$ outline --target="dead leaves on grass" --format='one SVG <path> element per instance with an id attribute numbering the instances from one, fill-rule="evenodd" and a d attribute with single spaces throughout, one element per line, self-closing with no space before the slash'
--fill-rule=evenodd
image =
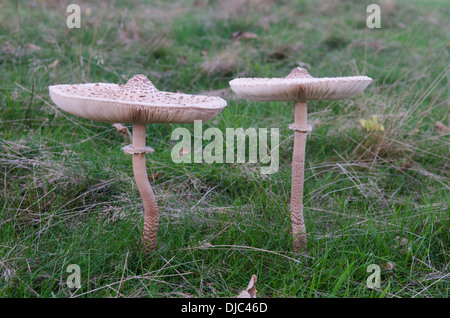
<path id="1" fill-rule="evenodd" d="M 394 239 L 395 243 L 393 246 L 391 246 L 392 249 L 396 249 L 400 251 L 401 252 L 406 253 L 411 251 L 410 243 L 408 239 L 404 238 L 401 238 L 398 236 Z"/>
<path id="2" fill-rule="evenodd" d="M 128 128 L 120 123 L 117 123 L 113 124 L 113 127 L 117 129 L 118 133 L 125 138 L 128 143 L 130 143 L 132 138 L 131 134 Z"/>
<path id="3" fill-rule="evenodd" d="M 255 39 L 259 39 L 259 37 L 257 34 L 250 32 L 237 31 L 232 33 L 231 38 L 235 40 L 240 40 Z"/>
<path id="4" fill-rule="evenodd" d="M 246 289 L 241 292 L 237 297 L 238 298 L 256 298 L 256 293 L 257 291 L 255 285 L 257 280 L 257 276 L 256 275 L 252 275 L 251 279 Z"/>
<path id="5" fill-rule="evenodd" d="M 441 122 L 437 121 L 436 123 L 435 121 L 434 127 L 439 133 L 443 134 L 450 133 L 450 128 L 445 125 Z"/>

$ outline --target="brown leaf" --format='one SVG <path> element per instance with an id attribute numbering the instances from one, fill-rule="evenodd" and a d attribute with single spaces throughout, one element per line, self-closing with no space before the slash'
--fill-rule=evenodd
<path id="1" fill-rule="evenodd" d="M 445 125 L 441 122 L 437 121 L 438 122 L 435 122 L 434 126 L 436 130 L 440 133 L 446 133 L 450 132 L 450 128 Z"/>
<path id="2" fill-rule="evenodd" d="M 29 44 L 25 44 L 24 47 L 26 49 L 30 52 L 40 51 L 42 48 L 40 46 L 30 43 Z"/>
<path id="3" fill-rule="evenodd" d="M 287 59 L 292 52 L 292 48 L 288 46 L 284 46 L 280 48 L 271 52 L 268 57 L 271 61 L 283 60 Z"/>
<path id="4" fill-rule="evenodd" d="M 181 148 L 179 152 L 179 156 L 182 156 L 187 155 L 191 153 L 190 149 L 188 148 L 182 147 L 184 148 Z"/>
<path id="5" fill-rule="evenodd" d="M 236 31 L 238 32 L 233 32 L 231 36 L 232 39 L 237 39 L 242 33 L 242 31 Z"/>
<path id="6" fill-rule="evenodd" d="M 114 125 L 113 123 L 113 127 L 115 127 L 120 134 L 126 138 L 128 142 L 131 142 L 132 137 L 130 132 L 128 128 L 125 126 L 119 123 L 115 123 Z"/>
<path id="7" fill-rule="evenodd" d="M 232 33 L 231 38 L 236 40 L 243 39 L 257 39 L 260 37 L 256 34 L 251 32 L 245 32 L 240 31 Z"/>
<path id="8" fill-rule="evenodd" d="M 154 173 L 150 175 L 148 175 L 148 178 L 150 182 L 153 182 L 158 179 L 162 176 L 162 172 L 158 172 Z"/>
<path id="9" fill-rule="evenodd" d="M 179 62 L 179 63 L 184 64 L 186 64 L 188 60 L 187 56 L 185 55 L 184 55 L 180 57 Z"/>
<path id="10" fill-rule="evenodd" d="M 48 67 L 50 68 L 54 68 L 59 64 L 59 60 L 58 59 L 56 60 L 50 64 L 49 65 Z"/>
<path id="11" fill-rule="evenodd" d="M 398 235 L 395 239 L 396 243 L 398 243 L 398 244 L 403 246 L 404 245 L 408 244 L 408 239 L 404 238 L 400 238 Z"/>
<path id="12" fill-rule="evenodd" d="M 297 65 L 303 68 L 306 68 L 311 69 L 311 65 L 307 63 L 301 61 L 297 61 Z"/>
<path id="13" fill-rule="evenodd" d="M 251 32 L 244 32 L 241 36 L 242 39 L 257 39 L 260 37 L 256 34 Z"/>
<path id="14" fill-rule="evenodd" d="M 381 267 L 386 270 L 391 271 L 395 269 L 396 267 L 393 263 L 387 262 L 383 264 L 382 265 Z"/>
<path id="15" fill-rule="evenodd" d="M 15 52 L 15 49 L 9 41 L 8 41 L 4 43 L 2 47 L 2 50 L 5 55 L 12 54 Z"/>
<path id="16" fill-rule="evenodd" d="M 257 280 L 257 276 L 256 275 L 252 275 L 251 279 L 248 286 L 246 290 L 242 291 L 237 297 L 238 298 L 256 298 L 256 294 L 257 290 L 256 289 L 255 284 Z"/>
<path id="17" fill-rule="evenodd" d="M 18 90 L 14 90 L 12 93 L 10 98 L 12 99 L 10 100 L 16 101 L 19 96 L 18 92 L 16 91 Z"/>
<path id="18" fill-rule="evenodd" d="M 401 238 L 398 236 L 393 240 L 395 241 L 395 245 L 390 247 L 393 249 L 398 249 L 403 252 L 405 253 L 411 251 L 410 242 L 405 238 Z"/>

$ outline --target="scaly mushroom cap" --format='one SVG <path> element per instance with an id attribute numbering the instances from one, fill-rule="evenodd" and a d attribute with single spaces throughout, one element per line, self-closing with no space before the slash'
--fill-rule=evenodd
<path id="1" fill-rule="evenodd" d="M 231 88 L 239 97 L 251 100 L 262 101 L 296 101 L 319 100 L 332 100 L 349 98 L 362 91 L 371 83 L 372 79 L 366 76 L 340 77 L 328 78 L 330 77 L 318 78 L 312 77 L 304 68 L 298 67 L 291 71 L 291 73 L 284 78 L 238 78 L 229 82 Z"/>
<path id="2" fill-rule="evenodd" d="M 226 105 L 226 101 L 218 97 L 165 92 L 159 91 L 145 75 L 135 75 L 124 85 L 105 83 L 99 83 L 56 85 L 49 87 L 50 96 L 56 105 L 69 113 L 91 120 L 104 122 L 137 123 L 192 123 L 196 120 L 208 121 L 218 115 Z"/>

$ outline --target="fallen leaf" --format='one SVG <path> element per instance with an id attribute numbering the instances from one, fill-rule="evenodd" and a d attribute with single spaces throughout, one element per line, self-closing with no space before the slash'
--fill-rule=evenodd
<path id="1" fill-rule="evenodd" d="M 441 122 L 437 121 L 434 125 L 435 129 L 440 133 L 448 133 L 450 132 L 450 128 L 445 125 Z"/>
<path id="2" fill-rule="evenodd" d="M 115 127 L 120 134 L 126 138 L 128 142 L 131 142 L 132 137 L 130 132 L 128 128 L 125 126 L 119 123 L 115 123 L 114 125 L 113 123 L 113 127 Z"/>
<path id="3" fill-rule="evenodd" d="M 179 63 L 184 64 L 186 64 L 188 60 L 187 56 L 185 55 L 184 55 L 180 57 L 179 62 Z"/>
<path id="4" fill-rule="evenodd" d="M 268 59 L 271 61 L 274 61 L 287 59 L 292 52 L 292 48 L 291 48 L 288 46 L 284 46 L 272 52 L 268 55 Z"/>
<path id="5" fill-rule="evenodd" d="M 14 90 L 11 95 L 11 100 L 16 101 L 19 96 L 18 92 L 16 91 L 18 90 Z"/>
<path id="6" fill-rule="evenodd" d="M 190 149 L 188 148 L 182 147 L 184 148 L 181 148 L 179 152 L 179 156 L 182 156 L 187 155 L 191 153 Z"/>
<path id="7" fill-rule="evenodd" d="M 297 65 L 303 68 L 306 68 L 311 69 L 311 65 L 307 63 L 301 62 L 303 61 L 299 61 L 298 60 Z"/>
<path id="8" fill-rule="evenodd" d="M 58 59 L 56 60 L 49 65 L 48 67 L 50 68 L 54 68 L 59 64 L 59 60 Z"/>
<path id="9" fill-rule="evenodd" d="M 233 32 L 231 36 L 232 39 L 237 39 L 242 33 L 242 31 L 237 31 L 239 32 Z"/>
<path id="10" fill-rule="evenodd" d="M 15 48 L 13 47 L 9 41 L 8 41 L 4 43 L 2 47 L 2 50 L 5 55 L 12 54 L 15 52 Z"/>
<path id="11" fill-rule="evenodd" d="M 241 36 L 242 39 L 257 39 L 260 37 L 256 34 L 251 32 L 244 32 Z"/>
<path id="12" fill-rule="evenodd" d="M 260 37 L 256 34 L 251 32 L 246 32 L 239 31 L 232 33 L 231 38 L 236 40 L 243 39 L 257 39 Z"/>
<path id="13" fill-rule="evenodd" d="M 257 280 L 257 276 L 256 275 L 252 275 L 251 279 L 248 286 L 246 290 L 242 291 L 237 297 L 238 298 L 256 298 L 256 294 L 257 290 L 256 289 L 255 284 Z"/>
<path id="14" fill-rule="evenodd" d="M 397 267 L 392 263 L 389 262 L 382 264 L 382 268 L 386 270 L 391 271 L 395 269 Z"/>
<path id="15" fill-rule="evenodd" d="M 148 176 L 149 181 L 153 182 L 162 176 L 162 172 L 157 172 L 155 173 L 154 173 Z"/>
<path id="16" fill-rule="evenodd" d="M 391 247 L 393 249 L 399 249 L 403 252 L 407 252 L 411 251 L 411 246 L 410 248 L 408 239 L 404 238 L 401 238 L 398 236 L 394 239 L 396 243 L 397 244 Z"/>
<path id="17" fill-rule="evenodd" d="M 401 238 L 401 240 L 399 236 L 398 235 L 395 239 L 395 241 L 401 245 L 406 245 L 408 242 L 409 241 L 405 238 Z"/>
<path id="18" fill-rule="evenodd" d="M 30 52 L 40 51 L 42 49 L 41 47 L 31 43 L 27 44 L 25 44 L 24 47 L 26 49 Z"/>

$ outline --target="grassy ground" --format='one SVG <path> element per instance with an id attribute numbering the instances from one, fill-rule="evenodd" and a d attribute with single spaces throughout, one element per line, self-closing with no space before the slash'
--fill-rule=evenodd
<path id="1" fill-rule="evenodd" d="M 450 280 L 449 157 L 449 73 L 450 7 L 446 1 L 292 1 L 251 0 L 162 2 L 158 1 L 82 1 L 81 29 L 66 28 L 66 1 L 3 1 L 0 8 L 0 297 L 233 297 L 246 287 L 252 274 L 256 274 L 258 297 L 448 297 Z M 147 258 L 138 247 L 142 225 L 142 204 L 132 176 L 131 158 L 120 150 L 127 143 L 110 124 L 89 121 L 64 113 L 55 106 L 48 95 L 48 85 L 63 83 L 100 82 L 123 83 L 134 74 L 146 74 L 160 90 L 218 94 L 228 101 L 227 109 L 203 128 L 275 127 L 280 129 L 280 168 L 276 174 L 261 175 L 258 164 L 174 164 L 171 160 L 171 132 L 182 125 L 147 125 L 147 143 L 157 151 L 146 159 L 148 168 L 161 211 L 158 251 Z M 314 127 L 306 146 L 305 216 L 310 250 L 307 256 L 293 255 L 289 214 L 290 178 L 293 135 L 287 126 L 293 122 L 293 105 L 286 103 L 259 103 L 237 99 L 229 89 L 228 80 L 244 76 L 284 76 L 298 64 L 306 65 L 313 76 L 367 75 L 375 79 L 365 92 L 349 100 L 309 103 L 309 120 Z M 366 8 L 369 3 L 381 4 L 381 29 L 366 28 Z M 70 263 L 81 266 L 81 288 L 69 289 L 66 283 Z M 380 288 L 369 289 L 366 285 L 369 264 L 381 266 Z M 382 128 L 365 129 L 359 120 L 372 118 L 374 114 Z"/>

